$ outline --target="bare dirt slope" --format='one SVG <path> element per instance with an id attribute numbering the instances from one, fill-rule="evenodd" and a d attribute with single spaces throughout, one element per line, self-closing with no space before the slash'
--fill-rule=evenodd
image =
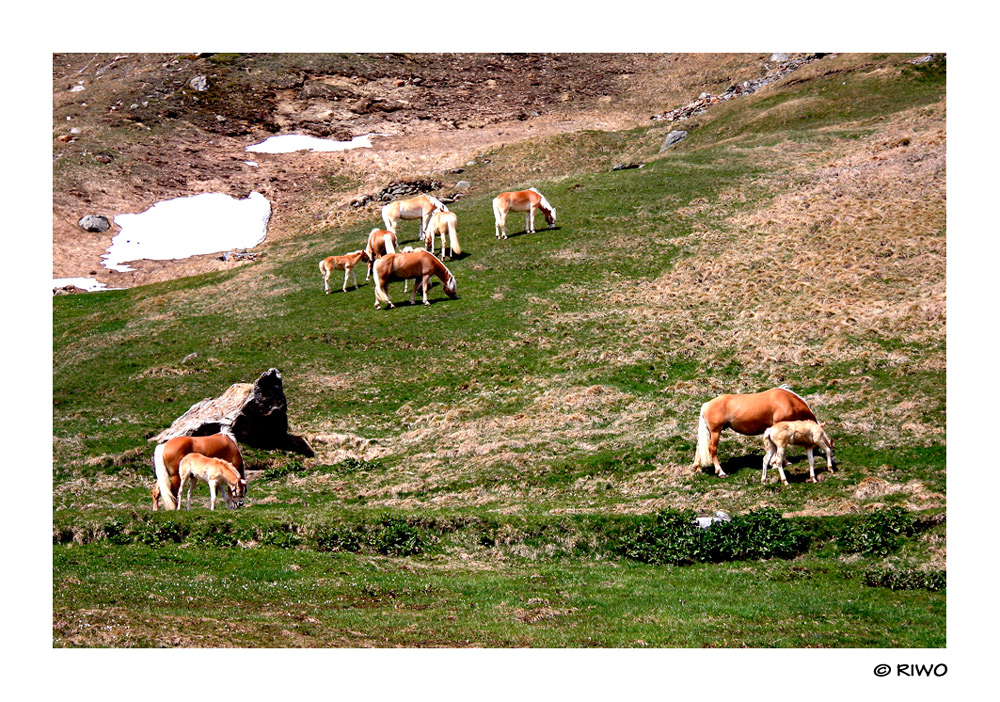
<path id="1" fill-rule="evenodd" d="M 395 179 L 433 176 L 451 187 L 459 176 L 448 173 L 489 148 L 530 138 L 586 129 L 616 130 L 647 122 L 651 115 L 684 103 L 706 90 L 719 91 L 738 81 L 759 77 L 766 69 L 767 55 L 578 54 L 566 55 L 295 55 L 59 54 L 53 58 L 53 277 L 88 276 L 115 287 L 128 287 L 240 264 L 210 254 L 177 262 L 141 261 L 128 274 L 105 270 L 99 258 L 117 232 L 87 233 L 77 223 L 83 215 L 142 212 L 160 200 L 210 191 L 244 198 L 253 189 L 270 198 L 273 209 L 267 244 L 312 226 L 343 225 L 366 218 L 378 223 L 376 208 L 353 209 L 349 202 L 358 195 L 376 192 Z M 373 148 L 329 153 L 248 154 L 244 148 L 272 134 L 299 133 L 344 140 L 372 133 Z"/>

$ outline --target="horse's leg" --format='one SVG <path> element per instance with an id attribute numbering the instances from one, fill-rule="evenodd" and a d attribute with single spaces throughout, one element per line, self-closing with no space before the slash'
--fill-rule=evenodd
<path id="1" fill-rule="evenodd" d="M 772 462 L 777 467 L 781 481 L 783 485 L 788 485 L 785 473 L 783 467 L 785 464 L 785 447 L 778 446 L 776 450 L 776 455 Z"/>
<path id="2" fill-rule="evenodd" d="M 817 482 L 815 477 L 814 468 L 814 456 L 813 447 L 809 447 L 807 450 L 807 454 L 809 465 L 809 472 L 810 476 L 807 482 L 813 483 Z"/>
<path id="3" fill-rule="evenodd" d="M 351 272 L 351 268 L 346 266 L 345 266 L 344 270 L 345 274 L 344 282 L 342 288 L 342 292 L 346 292 L 346 289 L 348 277 Z"/>
<path id="4" fill-rule="evenodd" d="M 766 476 L 769 463 L 773 456 L 776 450 L 776 446 L 769 440 L 765 437 L 765 446 L 766 452 L 763 461 L 763 466 L 761 482 L 764 483 L 766 480 Z"/>
<path id="5" fill-rule="evenodd" d="M 330 294 L 330 289 L 328 283 L 331 271 L 328 269 L 324 271 L 324 278 L 323 276 L 324 284 L 324 288 L 325 294 Z"/>
<path id="6" fill-rule="evenodd" d="M 719 431 L 712 431 L 711 434 L 709 446 L 709 451 L 715 470 L 717 476 L 723 478 L 727 477 L 727 475 L 722 469 L 717 454 L 718 445 L 721 435 L 721 430 Z"/>
<path id="7" fill-rule="evenodd" d="M 526 233 L 534 233 L 533 228 L 533 222 L 534 208 L 529 206 L 529 209 L 525 216 L 526 216 L 526 222 L 525 229 Z"/>
<path id="8" fill-rule="evenodd" d="M 182 477 L 177 493 L 177 497 L 175 509 L 178 510 L 182 509 L 183 492 L 183 488 L 186 481 Z"/>
<path id="9" fill-rule="evenodd" d="M 423 276 L 422 281 L 423 303 L 426 307 L 430 304 L 427 297 L 427 291 L 430 285 L 431 277 L 429 274 Z"/>
<path id="10" fill-rule="evenodd" d="M 356 271 L 354 267 L 352 267 L 351 270 L 351 275 L 353 283 L 354 289 L 357 289 L 358 285 L 356 277 Z M 346 284 L 346 274 L 345 276 L 345 286 Z"/>
<path id="11" fill-rule="evenodd" d="M 213 479 L 208 481 L 210 492 L 210 510 L 214 511 L 214 508 L 216 500 L 216 483 Z"/>
<path id="12" fill-rule="evenodd" d="M 414 287 L 411 293 L 410 300 L 411 305 L 415 304 L 415 296 L 418 288 L 417 279 L 414 279 Z M 410 281 L 406 280 L 407 284 Z"/>

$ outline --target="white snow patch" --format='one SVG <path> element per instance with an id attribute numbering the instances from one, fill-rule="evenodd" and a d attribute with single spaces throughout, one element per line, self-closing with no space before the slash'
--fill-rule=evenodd
<path id="1" fill-rule="evenodd" d="M 65 287 L 71 285 L 89 292 L 107 290 L 116 290 L 122 288 L 108 288 L 105 283 L 101 283 L 92 278 L 75 277 L 77 278 L 59 278 L 53 279 L 53 290 Z"/>
<path id="2" fill-rule="evenodd" d="M 123 263 L 142 259 L 157 260 L 178 259 L 236 248 L 250 248 L 264 241 L 271 212 L 271 204 L 262 194 L 252 191 L 247 198 L 240 200 L 221 193 L 206 193 L 159 202 L 144 212 L 137 214 L 119 214 L 113 220 L 122 229 L 112 240 L 110 248 L 101 257 L 106 268 L 123 272 L 134 270 Z"/>
<path id="3" fill-rule="evenodd" d="M 306 150 L 313 151 L 340 151 L 358 148 L 372 148 L 370 135 L 358 136 L 349 141 L 340 141 L 296 134 L 286 134 L 271 137 L 260 143 L 247 146 L 245 151 L 267 153 L 287 153 Z"/>

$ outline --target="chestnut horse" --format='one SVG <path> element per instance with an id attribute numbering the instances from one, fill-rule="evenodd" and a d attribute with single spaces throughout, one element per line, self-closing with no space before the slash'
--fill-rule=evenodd
<path id="1" fill-rule="evenodd" d="M 375 228 L 370 231 L 365 250 L 368 255 L 368 272 L 366 276 L 366 283 L 371 276 L 374 262 L 387 254 L 396 252 L 397 239 L 396 234 L 392 231 L 382 230 Z"/>
<path id="2" fill-rule="evenodd" d="M 526 212 L 526 233 L 535 233 L 534 220 L 536 210 L 541 209 L 550 228 L 554 227 L 556 219 L 556 211 L 539 191 L 533 187 L 528 190 L 502 193 L 493 199 L 493 208 L 495 216 L 496 239 L 506 239 L 507 235 L 505 223 L 508 212 Z"/>
<path id="3" fill-rule="evenodd" d="M 438 210 L 431 215 L 424 237 L 425 246 L 433 255 L 435 246 L 435 237 L 439 234 L 441 241 L 441 258 L 445 258 L 446 242 L 446 235 L 450 239 L 451 257 L 462 253 L 460 244 L 457 237 L 457 216 L 454 212 Z"/>
<path id="4" fill-rule="evenodd" d="M 346 292 L 347 281 L 349 276 L 353 279 L 355 290 L 358 286 L 354 267 L 360 262 L 370 263 L 371 258 L 366 250 L 360 250 L 341 256 L 331 256 L 320 261 L 319 266 L 320 271 L 323 276 L 325 293 L 330 294 L 329 278 L 334 271 L 340 270 L 345 272 L 345 276 L 342 291 Z"/>
<path id="5" fill-rule="evenodd" d="M 375 281 L 375 309 L 381 309 L 380 302 L 386 303 L 389 308 L 394 307 L 388 296 L 388 284 L 393 281 L 414 279 L 417 281 L 410 297 L 410 303 L 413 304 L 418 284 L 423 290 L 423 305 L 428 305 L 427 292 L 433 275 L 442 281 L 445 293 L 452 299 L 457 298 L 457 284 L 455 278 L 439 259 L 427 251 L 419 250 L 409 253 L 388 254 L 376 262 L 374 267 Z"/>
<path id="6" fill-rule="evenodd" d="M 381 213 L 387 230 L 395 233 L 400 220 L 406 220 L 421 219 L 419 238 L 423 239 L 429 219 L 433 212 L 440 210 L 446 212 L 450 210 L 439 200 L 429 195 L 420 195 L 409 199 L 393 201 L 383 207 Z"/>
<path id="7" fill-rule="evenodd" d="M 716 475 L 725 479 L 727 475 L 722 469 L 716 452 L 722 431 L 728 428 L 745 435 L 759 435 L 777 422 L 795 420 L 816 420 L 815 416 L 802 398 L 783 385 L 764 392 L 752 394 L 723 394 L 701 405 L 698 429 L 698 440 L 694 466 L 699 469 L 714 464 Z"/>
<path id="8" fill-rule="evenodd" d="M 208 483 L 210 491 L 210 509 L 214 510 L 219 485 L 226 485 L 225 495 L 227 508 L 234 509 L 242 505 L 247 483 L 231 463 L 223 459 L 208 457 L 198 453 L 189 453 L 182 458 L 179 464 L 180 484 L 178 490 L 177 508 L 179 511 L 184 485 L 188 486 L 187 507 L 190 511 L 191 492 L 195 484 L 200 481 Z"/>
<path id="9" fill-rule="evenodd" d="M 246 478 L 242 457 L 234 438 L 226 432 L 207 436 L 177 436 L 155 447 L 153 460 L 157 483 L 152 492 L 153 510 L 158 510 L 161 497 L 166 509 L 175 509 L 179 499 L 179 487 L 180 483 L 179 466 L 181 459 L 189 453 L 199 453 L 206 456 L 224 459 L 234 466 L 241 478 Z M 242 498 L 238 501 L 238 506 L 242 506 Z"/>
<path id="10" fill-rule="evenodd" d="M 815 483 L 814 459 L 813 448 L 821 448 L 826 456 L 828 470 L 834 472 L 833 454 L 834 450 L 833 442 L 823 429 L 824 423 L 817 423 L 810 420 L 778 422 L 764 431 L 763 437 L 765 449 L 761 482 L 765 482 L 768 465 L 773 462 L 777 467 L 781 481 L 784 485 L 788 485 L 783 468 L 786 463 L 785 456 L 786 448 L 791 445 L 806 447 L 809 465 L 809 478 L 806 482 Z"/>

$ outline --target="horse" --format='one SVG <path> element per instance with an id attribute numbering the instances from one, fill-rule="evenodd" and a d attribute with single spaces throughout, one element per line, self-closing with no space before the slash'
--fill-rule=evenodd
<path id="1" fill-rule="evenodd" d="M 763 439 L 766 453 L 764 458 L 761 482 L 765 483 L 768 465 L 772 463 L 777 467 L 781 481 L 784 485 L 788 484 L 782 467 L 786 464 L 785 453 L 787 446 L 793 445 L 806 447 L 809 464 L 809 483 L 815 483 L 814 461 L 813 448 L 821 448 L 826 456 L 828 470 L 834 472 L 833 454 L 834 450 L 833 442 L 823 429 L 826 424 L 808 420 L 800 421 L 781 421 L 764 430 Z"/>
<path id="2" fill-rule="evenodd" d="M 393 231 L 382 230 L 375 228 L 370 231 L 365 250 L 368 255 L 368 272 L 366 276 L 366 283 L 371 276 L 373 267 L 375 261 L 388 253 L 396 253 L 397 237 Z"/>
<path id="3" fill-rule="evenodd" d="M 220 458 L 208 457 L 198 453 L 189 453 L 182 458 L 179 464 L 180 483 L 176 509 L 181 509 L 180 503 L 184 486 L 188 486 L 187 499 L 187 507 L 190 511 L 191 492 L 194 485 L 200 480 L 208 483 L 210 491 L 210 509 L 214 511 L 218 486 L 223 483 L 226 487 L 225 495 L 227 508 L 234 509 L 242 504 L 246 489 L 247 482 L 230 462 Z"/>
<path id="4" fill-rule="evenodd" d="M 510 211 L 526 213 L 526 233 L 535 233 L 534 218 L 537 209 L 541 209 L 550 228 L 554 227 L 556 219 L 556 210 L 536 188 L 530 188 L 529 190 L 500 193 L 493 201 L 493 209 L 495 216 L 496 239 L 507 238 L 506 228 L 505 224 L 507 215 Z"/>
<path id="5" fill-rule="evenodd" d="M 445 258 L 446 240 L 446 233 L 450 239 L 451 253 L 452 259 L 457 254 L 461 254 L 461 247 L 457 237 L 457 217 L 455 213 L 449 211 L 437 210 L 431 216 L 424 237 L 425 246 L 433 255 L 435 236 L 439 235 L 441 240 L 441 258 Z"/>
<path id="6" fill-rule="evenodd" d="M 353 279 L 355 290 L 358 286 L 354 267 L 360 262 L 370 263 L 371 258 L 366 250 L 359 250 L 342 256 L 330 256 L 319 262 L 319 269 L 323 276 L 325 293 L 329 295 L 331 291 L 328 282 L 333 271 L 340 270 L 345 272 L 345 276 L 342 291 L 346 292 L 347 281 L 349 275 Z"/>
<path id="7" fill-rule="evenodd" d="M 446 212 L 450 210 L 439 200 L 429 195 L 424 194 L 409 199 L 393 201 L 382 207 L 381 214 L 387 230 L 395 233 L 400 220 L 406 220 L 421 219 L 419 238 L 423 239 L 429 219 L 433 212 L 440 210 Z"/>
<path id="8" fill-rule="evenodd" d="M 745 435 L 760 435 L 769 427 L 780 421 L 801 420 L 816 421 L 816 417 L 803 399 L 784 385 L 764 392 L 752 394 L 723 394 L 703 404 L 700 409 L 697 446 L 694 465 L 697 470 L 714 464 L 716 475 L 722 478 L 727 477 L 718 460 L 717 450 L 721 432 L 728 428 Z"/>
<path id="9" fill-rule="evenodd" d="M 387 290 L 389 282 L 414 279 L 417 281 L 411 295 L 409 303 L 413 304 L 418 285 L 422 288 L 424 305 L 428 305 L 427 292 L 433 275 L 442 280 L 444 292 L 452 299 L 457 298 L 457 284 L 455 278 L 441 261 L 428 251 L 419 250 L 409 253 L 388 254 L 376 262 L 374 267 L 375 279 L 375 309 L 381 309 L 380 302 L 385 303 L 390 309 L 394 307 L 389 298 Z"/>
<path id="10" fill-rule="evenodd" d="M 153 506 L 154 511 L 159 509 L 159 504 L 161 497 L 166 509 L 176 509 L 175 494 L 179 502 L 179 464 L 183 457 L 190 453 L 199 453 L 206 456 L 224 459 L 234 466 L 239 473 L 241 478 L 245 478 L 242 456 L 233 436 L 228 433 L 219 433 L 207 436 L 178 436 L 158 445 L 154 451 L 153 461 L 157 483 L 152 492 Z M 243 501 L 241 496 L 237 506 L 242 506 Z"/>

